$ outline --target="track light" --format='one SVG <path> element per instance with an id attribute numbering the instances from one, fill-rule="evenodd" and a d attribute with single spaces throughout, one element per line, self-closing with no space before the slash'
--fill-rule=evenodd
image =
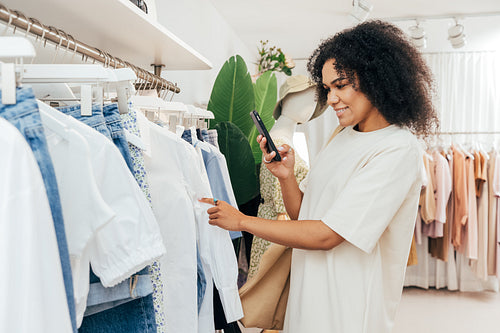
<path id="1" fill-rule="evenodd" d="M 448 31 L 448 39 L 450 42 L 453 48 L 459 48 L 463 47 L 466 43 L 466 38 L 465 40 L 466 35 L 464 33 L 464 29 L 463 25 L 459 24 L 458 23 L 457 19 L 455 19 L 455 25 L 449 28 Z"/>
<path id="2" fill-rule="evenodd" d="M 373 9 L 373 5 L 367 0 L 353 0 L 353 8 L 351 12 L 350 11 L 350 16 L 355 19 L 356 23 L 360 23 L 365 21 L 372 10 Z"/>
<path id="3" fill-rule="evenodd" d="M 416 24 L 416 25 L 409 28 L 410 32 L 410 36 L 415 46 L 420 49 L 425 49 L 426 47 L 427 38 L 425 35 L 425 31 L 419 24 L 421 23 L 417 19 Z"/>

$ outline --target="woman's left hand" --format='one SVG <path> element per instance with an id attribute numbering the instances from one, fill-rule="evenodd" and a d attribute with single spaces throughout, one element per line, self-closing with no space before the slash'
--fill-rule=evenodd
<path id="1" fill-rule="evenodd" d="M 212 198 L 203 198 L 198 201 L 205 203 L 210 204 L 215 206 L 210 208 L 206 211 L 209 215 L 209 223 L 224 229 L 232 231 L 242 231 L 242 221 L 246 216 L 238 210 L 226 202 L 221 200 L 216 200 L 216 201 Z"/>

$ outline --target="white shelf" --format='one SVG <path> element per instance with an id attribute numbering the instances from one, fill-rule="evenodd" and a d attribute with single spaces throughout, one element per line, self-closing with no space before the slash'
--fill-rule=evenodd
<path id="1" fill-rule="evenodd" d="M 107 52 L 114 56 L 146 69 L 152 69 L 151 64 L 165 64 L 164 70 L 200 70 L 213 68 L 211 62 L 176 36 L 139 9 L 128 0 L 0 0 L 0 2 L 10 9 L 20 11 L 26 15 L 37 19 L 46 26 L 50 25 L 63 30 L 77 39 L 89 45 Z"/>

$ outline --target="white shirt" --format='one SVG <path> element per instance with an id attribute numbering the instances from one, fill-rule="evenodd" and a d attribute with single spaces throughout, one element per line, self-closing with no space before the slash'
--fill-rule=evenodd
<path id="1" fill-rule="evenodd" d="M 402 290 L 405 270 L 416 216 L 421 185 L 420 170 L 422 157 L 416 138 L 408 131 L 392 125 L 383 129 L 371 132 L 357 132 L 350 126 L 341 131 L 319 155 L 302 186 L 305 191 L 299 216 L 301 220 L 321 220 L 346 240 L 330 251 L 293 250 L 290 287 L 284 331 L 288 333 L 319 332 L 387 333 L 391 331 Z"/>
<path id="2" fill-rule="evenodd" d="M 57 111 L 53 116 L 80 135 L 86 141 L 87 147 L 73 141 L 69 142 L 50 135 L 48 141 L 55 168 L 57 181 L 60 185 L 62 210 L 65 218 L 65 224 L 73 272 L 77 318 L 77 325 L 81 324 L 86 306 L 89 281 L 89 261 L 96 275 L 100 277 L 103 286 L 110 287 L 124 280 L 145 267 L 165 252 L 158 225 L 147 200 L 127 166 L 117 147 L 105 136 L 83 123 Z"/>
<path id="3" fill-rule="evenodd" d="M 104 200 L 98 188 L 90 160 L 90 150 L 86 141 L 81 135 L 74 131 L 72 136 L 73 140 L 67 141 L 60 137 L 45 126 L 45 131 L 50 155 L 53 163 L 59 191 L 71 263 L 76 311 L 77 326 L 81 324 L 85 310 L 87 297 L 89 290 L 89 254 L 85 250 L 99 228 L 110 222 L 116 214 Z M 73 122 L 69 117 L 67 122 Z"/>
<path id="4" fill-rule="evenodd" d="M 72 331 L 57 243 L 51 212 L 43 180 L 37 163 L 29 146 L 16 128 L 0 116 L 0 265 L 3 269 L 0 280 L 0 332 L 20 332 L 63 333 Z"/>
<path id="5" fill-rule="evenodd" d="M 197 199 L 205 197 L 213 197 L 210 186 L 201 151 L 203 145 L 198 145 L 195 149 L 186 142 L 185 159 L 191 161 L 192 167 L 183 169 L 191 187 L 194 191 L 193 202 L 197 219 L 199 235 L 200 253 L 204 267 L 207 281 L 213 280 L 218 291 L 224 311 L 227 323 L 233 322 L 243 317 L 243 312 L 239 296 L 237 283 L 238 273 L 238 266 L 231 239 L 228 231 L 209 224 L 209 220 L 207 211 L 212 205 L 201 203 Z M 213 319 L 213 309 L 211 296 L 209 298 L 205 297 L 200 314 L 200 325 L 203 317 L 209 318 Z M 212 291 L 213 286 L 207 283 L 207 295 L 211 295 Z M 210 308 L 205 307 L 206 303 L 210 303 Z M 194 138 L 192 143 L 196 143 L 198 139 Z"/>
<path id="6" fill-rule="evenodd" d="M 150 188 L 153 210 L 159 224 L 162 236 L 167 249 L 165 255 L 160 258 L 160 263 L 164 294 L 163 302 L 167 332 L 198 332 L 197 281 L 196 228 L 195 216 L 189 188 L 181 169 L 190 167 L 191 161 L 185 160 L 178 156 L 179 150 L 184 140 L 165 129 L 148 121 L 142 113 L 137 111 L 137 123 L 141 133 L 141 137 L 146 147 L 144 158 Z"/>
<path id="7" fill-rule="evenodd" d="M 164 298 L 167 332 L 214 332 L 213 309 L 213 280 L 220 294 L 227 321 L 230 322 L 241 318 L 243 314 L 237 286 L 237 263 L 229 233 L 222 229 L 209 225 L 206 211 L 211 205 L 200 203 L 199 198 L 212 196 L 201 152 L 175 134 L 148 121 L 145 116 L 138 112 L 138 122 L 143 140 L 148 147 L 145 158 L 154 210 L 159 222 L 164 230 L 162 234 L 168 247 L 165 257 L 169 257 L 169 266 L 162 263 L 160 267 L 174 267 L 178 274 L 172 274 L 173 270 L 161 274 L 165 279 L 164 289 L 166 295 L 171 295 Z M 196 239 L 198 239 L 201 258 L 207 283 L 205 294 L 199 316 L 197 311 L 196 254 Z M 198 321 L 198 327 L 193 331 L 192 326 Z M 185 221 L 181 225 L 178 221 Z"/>

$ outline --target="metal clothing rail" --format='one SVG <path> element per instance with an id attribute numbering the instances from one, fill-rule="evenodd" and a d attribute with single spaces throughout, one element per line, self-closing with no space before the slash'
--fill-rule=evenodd
<path id="1" fill-rule="evenodd" d="M 68 51 L 81 54 L 84 61 L 90 58 L 102 63 L 106 66 L 117 68 L 131 68 L 136 74 L 138 78 L 148 83 L 149 88 L 161 90 L 168 90 L 176 93 L 180 93 L 180 88 L 175 84 L 159 76 L 159 72 L 157 68 L 162 65 L 154 65 L 156 74 L 151 73 L 126 61 L 122 60 L 94 47 L 88 45 L 76 39 L 62 30 L 51 26 L 46 26 L 41 23 L 35 18 L 29 18 L 21 12 L 9 9 L 0 3 L 0 21 L 7 22 L 7 27 L 14 26 L 14 33 L 17 28 L 25 30 L 26 32 L 42 38 L 44 46 L 48 40 L 56 44 L 56 48 L 63 48 Z"/>
<path id="2" fill-rule="evenodd" d="M 459 131 L 455 132 L 439 132 L 435 134 L 438 135 L 460 135 L 465 134 L 463 135 L 474 134 L 472 135 L 479 134 L 491 135 L 494 134 L 500 134 L 500 131 Z"/>

